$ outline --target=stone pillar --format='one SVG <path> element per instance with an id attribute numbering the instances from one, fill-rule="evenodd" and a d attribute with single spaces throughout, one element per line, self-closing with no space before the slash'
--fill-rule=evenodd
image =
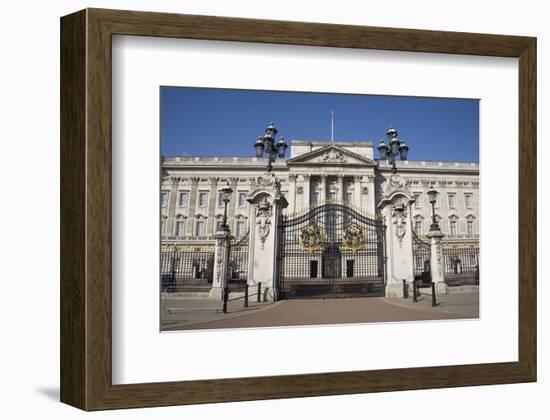
<path id="1" fill-rule="evenodd" d="M 363 211 L 365 211 L 369 214 L 375 214 L 376 210 L 375 195 L 375 176 L 370 174 L 364 177 L 367 181 L 366 189 L 367 189 L 366 199 L 363 205 Z"/>
<path id="2" fill-rule="evenodd" d="M 177 177 L 170 177 L 170 190 L 168 206 L 167 213 L 167 224 L 164 231 L 166 236 L 174 236 L 174 224 L 176 207 L 177 203 L 178 187 L 181 178 Z"/>
<path id="3" fill-rule="evenodd" d="M 229 257 L 229 251 L 231 236 L 230 232 L 226 231 L 220 231 L 215 234 L 216 241 L 214 259 L 213 281 L 211 290 L 210 291 L 210 298 L 222 300 L 223 298 L 223 291 L 227 284 L 227 280 Z"/>
<path id="4" fill-rule="evenodd" d="M 444 234 L 439 230 L 435 231 L 431 231 L 426 235 L 430 239 L 431 249 L 431 254 L 430 265 L 432 281 L 436 286 L 436 294 L 448 294 L 448 288 L 444 280 L 444 272 L 442 246 L 442 241 Z"/>
<path id="5" fill-rule="evenodd" d="M 297 178 L 296 174 L 290 174 L 288 175 L 289 185 L 289 197 L 286 199 L 289 200 L 289 212 L 293 214 L 296 210 L 296 182 Z"/>
<path id="6" fill-rule="evenodd" d="M 320 195 L 319 199 L 320 203 L 325 203 L 327 200 L 327 177 L 325 174 L 321 174 L 320 177 Z"/>
<path id="7" fill-rule="evenodd" d="M 304 182 L 303 189 L 303 200 L 302 208 L 300 209 L 309 208 L 311 204 L 311 176 L 308 174 L 304 174 L 306 175 L 303 175 Z"/>
<path id="8" fill-rule="evenodd" d="M 208 214 L 207 225 L 205 231 L 205 235 L 214 235 L 216 232 L 215 214 L 218 198 L 218 194 L 217 185 L 220 178 L 216 177 L 209 178 L 210 183 L 210 187 L 208 209 Z"/>
<path id="9" fill-rule="evenodd" d="M 278 227 L 282 214 L 282 210 L 289 205 L 280 191 L 280 185 L 273 173 L 267 173 L 257 178 L 256 188 L 250 192 L 247 199 L 250 204 L 249 209 L 249 219 L 250 226 L 248 283 L 252 285 L 261 283 L 264 291 L 264 300 L 276 300 L 278 295 L 277 270 L 277 261 L 279 249 L 279 232 Z"/>
<path id="10" fill-rule="evenodd" d="M 386 277 L 386 297 L 403 297 L 403 280 L 412 285 L 414 278 L 412 235 L 412 221 L 410 211 L 411 205 L 414 201 L 403 180 L 397 175 L 392 175 L 385 185 L 384 192 L 379 207 L 386 225 L 386 254 L 387 258 Z"/>
<path id="11" fill-rule="evenodd" d="M 343 204 L 345 201 L 344 180 L 344 176 L 342 175 L 337 175 L 338 189 L 338 194 L 340 198 L 339 197 L 339 200 L 337 195 L 336 201 L 341 201 Z"/>
<path id="12" fill-rule="evenodd" d="M 195 232 L 194 230 L 195 226 L 195 220 L 196 220 L 195 216 L 197 197 L 198 184 L 201 178 L 198 177 L 192 177 L 191 180 L 192 184 L 189 196 L 188 208 L 188 214 L 189 218 L 186 227 L 186 231 L 188 236 L 194 236 Z"/>
<path id="13" fill-rule="evenodd" d="M 358 209 L 362 209 L 362 199 L 361 182 L 362 176 L 360 175 L 355 175 L 353 176 L 354 182 L 354 206 Z"/>

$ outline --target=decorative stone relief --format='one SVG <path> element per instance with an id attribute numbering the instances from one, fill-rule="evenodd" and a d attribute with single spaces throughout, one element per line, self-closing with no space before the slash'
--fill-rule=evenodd
<path id="1" fill-rule="evenodd" d="M 321 161 L 329 163 L 336 162 L 341 163 L 346 162 L 347 159 L 344 156 L 340 151 L 332 149 L 324 153 L 322 157 L 321 156 Z"/>
<path id="2" fill-rule="evenodd" d="M 407 212 L 406 205 L 403 201 L 399 201 L 399 202 L 395 204 L 392 210 L 392 221 L 394 225 L 394 232 L 399 242 L 400 246 L 402 245 L 402 242 L 406 232 L 406 222 Z"/>
<path id="3" fill-rule="evenodd" d="M 256 184 L 259 186 L 265 187 L 274 186 L 276 182 L 276 179 L 273 173 L 265 173 L 267 174 L 260 175 L 256 180 Z"/>
<path id="4" fill-rule="evenodd" d="M 406 187 L 406 181 L 397 174 L 392 174 L 387 180 L 384 184 L 384 195 L 389 196 L 394 190 L 399 189 L 405 189 Z"/>
<path id="5" fill-rule="evenodd" d="M 262 245 L 260 246 L 264 249 L 265 242 L 270 232 L 271 221 L 273 212 L 273 207 L 267 197 L 263 197 L 256 205 L 256 223 L 258 227 L 258 232 Z"/>

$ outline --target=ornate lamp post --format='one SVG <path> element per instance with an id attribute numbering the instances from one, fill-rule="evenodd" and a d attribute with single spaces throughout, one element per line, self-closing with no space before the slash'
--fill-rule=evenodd
<path id="1" fill-rule="evenodd" d="M 430 232 L 436 231 L 440 231 L 440 228 L 436 218 L 435 211 L 435 204 L 437 199 L 437 195 L 440 194 L 435 190 L 433 189 L 427 192 L 432 208 L 432 223 L 430 227 Z"/>
<path id="2" fill-rule="evenodd" d="M 221 189 L 221 193 L 223 194 L 222 199 L 224 203 L 224 213 L 221 227 L 222 231 L 228 232 L 230 231 L 229 227 L 227 223 L 227 211 L 228 203 L 230 202 L 230 198 L 233 191 L 231 187 L 230 188 L 229 183 L 227 183 L 227 185 Z"/>
<path id="3" fill-rule="evenodd" d="M 267 172 L 272 172 L 272 164 L 277 158 L 284 158 L 288 146 L 282 136 L 276 145 L 275 142 L 276 135 L 278 131 L 272 121 L 266 129 L 266 132 L 263 137 L 258 137 L 254 145 L 256 152 L 256 157 L 261 158 L 266 154 L 268 161 L 267 168 Z"/>
<path id="4" fill-rule="evenodd" d="M 392 165 L 392 173 L 396 174 L 397 170 L 395 160 L 399 156 L 402 161 L 406 161 L 409 148 L 403 140 L 398 139 L 398 133 L 392 125 L 386 134 L 388 138 L 389 145 L 387 145 L 382 138 L 379 145 L 378 149 L 380 156 L 380 160 L 387 160 L 390 165 Z"/>

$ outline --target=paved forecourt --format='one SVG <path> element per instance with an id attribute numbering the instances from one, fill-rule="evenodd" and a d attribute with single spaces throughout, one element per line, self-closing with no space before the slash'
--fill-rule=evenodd
<path id="1" fill-rule="evenodd" d="M 165 326 L 164 330 L 184 330 L 238 328 L 251 328 L 281 326 L 295 326 L 332 324 L 379 322 L 392 322 L 422 320 L 455 319 L 477 318 L 478 314 L 471 302 L 477 299 L 477 295 L 466 298 L 468 303 L 464 305 L 454 302 L 449 305 L 445 302 L 434 308 L 426 304 L 427 298 L 418 303 L 412 304 L 411 300 L 380 298 L 319 299 L 295 299 L 282 301 L 251 310 L 223 315 L 217 314 L 209 320 L 198 318 L 195 322 L 177 323 Z"/>

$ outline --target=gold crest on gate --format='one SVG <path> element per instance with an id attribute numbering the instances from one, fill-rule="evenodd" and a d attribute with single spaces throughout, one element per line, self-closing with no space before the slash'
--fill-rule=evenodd
<path id="1" fill-rule="evenodd" d="M 325 236 L 323 230 L 318 227 L 318 226 L 311 224 L 301 230 L 299 234 L 299 242 L 301 247 L 307 252 L 311 255 L 322 248 Z"/>
<path id="2" fill-rule="evenodd" d="M 356 253 L 366 245 L 365 238 L 365 234 L 355 223 L 351 225 L 344 231 L 342 239 L 342 248 L 346 249 L 351 250 L 354 255 Z"/>

